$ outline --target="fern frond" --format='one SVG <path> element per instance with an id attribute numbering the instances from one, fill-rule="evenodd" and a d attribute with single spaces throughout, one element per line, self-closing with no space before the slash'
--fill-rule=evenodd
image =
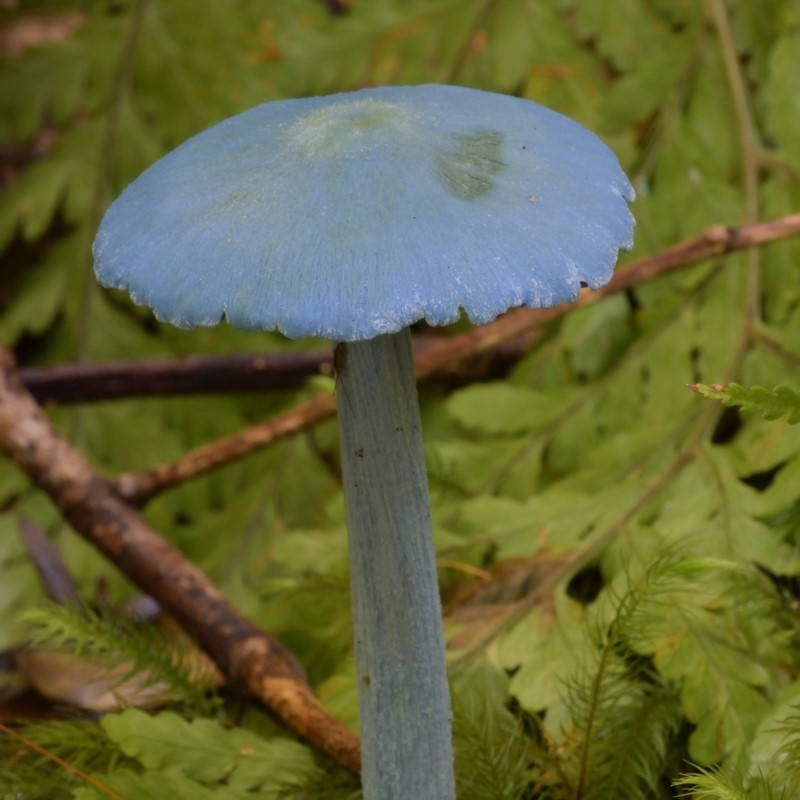
<path id="1" fill-rule="evenodd" d="M 286 783 L 282 786 L 274 790 L 275 800 L 362 800 L 363 796 L 359 779 L 350 773 L 342 769 L 333 769 L 328 766 L 318 766 L 313 772 L 300 776 L 295 780 Z"/>
<path id="2" fill-rule="evenodd" d="M 678 561 L 675 554 L 657 561 L 640 580 L 629 582 L 628 588 L 619 596 L 611 586 L 605 591 L 604 600 L 610 607 L 595 606 L 597 626 L 592 635 L 597 647 L 594 652 L 587 652 L 584 666 L 567 683 L 565 697 L 569 718 L 554 767 L 562 787 L 563 796 L 573 800 L 642 799 L 658 797 L 659 780 L 681 722 L 681 712 L 677 688 L 655 672 L 650 661 L 630 652 L 628 637 L 648 585 Z"/>
<path id="3" fill-rule="evenodd" d="M 454 695 L 454 743 L 458 792 L 459 800 L 520 800 L 536 777 L 537 765 L 543 762 L 542 754 L 516 718 L 503 707 L 486 698 L 481 702 L 471 703 L 462 696 Z"/>
<path id="4" fill-rule="evenodd" d="M 623 641 L 637 654 L 651 658 L 662 678 L 680 687 L 681 703 L 686 716 L 696 727 L 690 739 L 690 754 L 697 762 L 709 764 L 746 749 L 769 706 L 766 689 L 776 675 L 784 674 L 798 658 L 789 651 L 796 623 L 787 621 L 782 601 L 776 590 L 754 566 L 710 558 L 690 558 L 655 570 L 645 582 L 620 631 Z"/>
<path id="5" fill-rule="evenodd" d="M 717 384 L 706 385 L 702 384 L 690 384 L 689 388 L 698 393 L 704 397 L 717 400 L 728 406 L 739 406 L 742 411 L 756 413 L 766 420 L 775 420 L 785 416 L 790 424 L 800 423 L 800 392 L 786 386 L 780 385 L 772 389 L 756 386 L 746 388 L 734 382 L 727 385 Z"/>
<path id="6" fill-rule="evenodd" d="M 592 668 L 585 671 L 583 678 L 574 679 L 568 687 L 567 701 L 573 727 L 568 733 L 559 770 L 568 789 L 568 796 L 577 800 L 638 800 L 657 797 L 657 790 L 671 744 L 682 721 L 676 689 L 666 684 L 647 667 L 626 662 L 615 650 L 617 643 L 609 639 Z"/>
<path id="7" fill-rule="evenodd" d="M 769 772 L 782 786 L 786 787 L 786 791 L 792 796 L 800 794 L 800 715 L 796 714 L 787 718 L 783 724 L 779 726 L 778 731 L 784 734 L 785 738 L 784 742 L 775 754 L 769 767 Z"/>
<path id="8" fill-rule="evenodd" d="M 45 751 L 68 763 L 75 772 L 53 767 L 53 761 L 42 753 L 26 747 L 11 736 L 0 735 L 0 786 L 10 793 L 4 797 L 24 797 L 28 800 L 52 800 L 63 797 L 71 796 L 70 787 L 77 788 L 82 785 L 78 773 L 88 774 L 107 769 L 110 764 L 119 767 L 128 762 L 118 748 L 104 735 L 96 722 L 84 719 L 67 721 L 59 720 L 36 722 L 25 725 L 21 732 L 25 738 L 34 742 Z"/>
<path id="9" fill-rule="evenodd" d="M 739 774 L 731 771 L 717 770 L 701 770 L 696 773 L 681 776 L 673 784 L 675 788 L 686 789 L 678 796 L 695 800 L 790 800 L 783 792 L 779 793 L 761 776 L 749 783 Z"/>
<path id="10" fill-rule="evenodd" d="M 310 751 L 302 744 L 279 735 L 265 737 L 244 728 L 226 726 L 214 720 L 197 718 L 190 721 L 169 710 L 150 714 L 138 709 L 128 709 L 119 713 L 106 715 L 100 723 L 106 734 L 128 756 L 138 761 L 147 781 L 157 781 L 159 775 L 178 772 L 196 787 L 225 786 L 229 799 L 252 797 L 257 790 L 264 797 L 274 796 L 273 789 L 289 781 L 302 780 L 316 765 Z M 128 776 L 117 771 L 105 774 L 104 778 L 110 785 L 118 787 L 128 781 Z M 165 791 L 157 797 L 174 797 Z"/>
<path id="11" fill-rule="evenodd" d="M 26 619 L 35 625 L 32 634 L 32 649 L 45 649 L 87 659 L 97 666 L 96 675 L 119 705 L 135 703 L 139 697 L 148 698 L 159 697 L 183 703 L 196 713 L 212 714 L 217 705 L 217 699 L 209 694 L 217 677 L 212 665 L 199 656 L 184 635 L 170 635 L 164 630 L 151 625 L 123 624 L 109 615 L 90 610 L 52 605 L 26 614 Z"/>
<path id="12" fill-rule="evenodd" d="M 771 672 L 784 670 L 797 660 L 791 653 L 797 622 L 789 618 L 773 585 L 755 567 L 711 558 L 686 558 L 674 553 L 656 562 L 618 598 L 610 587 L 604 595 L 605 608 L 597 607 L 596 652 L 586 655 L 585 667 L 567 683 L 566 702 L 570 716 L 553 762 L 564 796 L 573 800 L 641 799 L 659 797 L 660 782 L 685 715 L 696 725 L 689 747 L 709 760 L 719 747 L 722 755 L 747 747 L 768 703 L 761 688 L 768 684 Z"/>
<path id="13" fill-rule="evenodd" d="M 307 667 L 312 683 L 326 679 L 336 672 L 344 657 L 351 652 L 353 639 L 348 572 L 345 560 L 332 565 L 327 571 L 309 570 L 298 576 L 274 579 L 261 594 L 260 624 L 275 633 Z"/>

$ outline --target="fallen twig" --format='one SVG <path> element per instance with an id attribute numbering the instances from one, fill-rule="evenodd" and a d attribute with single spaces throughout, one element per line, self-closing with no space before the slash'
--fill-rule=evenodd
<path id="1" fill-rule="evenodd" d="M 215 357 L 191 356 L 177 358 L 101 364 L 71 364 L 43 367 L 19 368 L 20 379 L 38 402 L 66 404 L 125 398 L 207 393 L 224 393 L 299 388 L 312 376 L 328 370 L 332 375 L 332 353 L 317 350 L 293 353 Z"/>
<path id="2" fill-rule="evenodd" d="M 307 684 L 304 671 L 288 649 L 234 609 L 205 575 L 145 523 L 138 513 L 119 497 L 112 484 L 95 473 L 81 454 L 58 435 L 40 408 L 18 380 L 12 354 L 0 346 L 0 447 L 55 503 L 71 526 L 105 555 L 143 591 L 155 598 L 198 642 L 233 687 L 259 698 L 274 714 L 301 737 L 351 771 L 359 771 L 359 747 L 357 737 L 324 709 Z"/>
<path id="3" fill-rule="evenodd" d="M 335 398 L 331 395 L 320 395 L 268 420 L 189 452 L 174 461 L 161 464 L 141 473 L 122 473 L 112 484 L 117 494 L 134 506 L 141 507 L 156 494 L 258 450 L 272 443 L 333 416 L 335 412 Z"/>

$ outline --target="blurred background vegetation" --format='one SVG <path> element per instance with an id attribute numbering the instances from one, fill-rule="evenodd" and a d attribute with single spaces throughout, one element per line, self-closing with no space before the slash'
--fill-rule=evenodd
<path id="1" fill-rule="evenodd" d="M 800 795 L 800 655 L 796 606 L 800 593 L 800 427 L 721 410 L 684 389 L 687 382 L 797 385 L 800 360 L 800 243 L 787 240 L 709 260 L 570 314 L 552 325 L 511 368 L 464 387 L 433 380 L 421 392 L 447 626 L 451 638 L 460 796 L 465 798 L 669 798 L 685 791 L 698 798 L 790 797 Z M 125 185 L 157 158 L 208 125 L 261 102 L 383 84 L 452 83 L 521 96 L 555 108 L 594 130 L 615 150 L 638 192 L 636 246 L 621 267 L 719 224 L 734 227 L 800 211 L 800 3 L 796 0 L 383 0 L 251 2 L 235 0 L 3 0 L 0 11 L 0 343 L 14 350 L 21 366 L 101 362 L 191 354 L 268 353 L 321 345 L 223 328 L 177 332 L 94 283 L 90 243 L 103 212 Z M 233 602 L 294 649 L 330 710 L 357 725 L 351 658 L 346 544 L 333 423 L 326 423 L 153 500 L 146 519 L 211 575 Z M 288 737 L 264 714 L 227 698 L 215 705 L 188 691 L 152 718 L 128 708 L 102 720 L 31 724 L 26 734 L 125 797 L 246 797 L 351 797 L 355 783 Z M 104 402 L 48 409 L 59 430 L 108 475 L 146 468 L 297 403 L 317 390 L 313 385 L 297 391 Z M 66 528 L 55 509 L 5 460 L 0 462 L 0 649 L 12 652 L 32 635 L 27 610 L 44 605 L 44 592 L 19 538 L 19 515 L 34 519 L 54 540 L 83 597 L 115 605 L 135 594 L 111 568 Z M 33 754 L 6 736 L 1 745 L 0 797 L 114 797 Z M 49 609 L 44 624 L 83 648 L 103 641 L 103 633 Z M 259 772 L 235 760 L 243 729 L 265 738 Z M 141 641 L 143 663 L 178 690 L 181 679 L 164 675 Z M 199 753 L 228 753 L 213 767 Z M 107 624 L 108 648 L 120 646 Z"/>

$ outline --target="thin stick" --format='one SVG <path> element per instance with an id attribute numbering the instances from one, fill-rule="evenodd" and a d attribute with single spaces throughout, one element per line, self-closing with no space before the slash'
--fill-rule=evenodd
<path id="1" fill-rule="evenodd" d="M 112 484 L 118 495 L 134 506 L 141 507 L 151 498 L 167 489 L 199 476 L 234 460 L 257 451 L 266 446 L 335 415 L 335 401 L 332 395 L 319 395 L 313 399 L 264 422 L 247 428 L 237 433 L 191 451 L 177 460 L 158 465 L 143 473 L 123 473 Z"/>
<path id="2" fill-rule="evenodd" d="M 753 247 L 800 234 L 800 213 L 773 220 L 735 229 L 715 224 L 699 235 L 652 256 L 641 259 L 616 272 L 610 282 L 598 291 L 582 293 L 576 303 L 545 309 L 517 309 L 509 312 L 490 324 L 429 344 L 415 356 L 416 377 L 421 380 L 524 335 L 528 345 L 540 335 L 544 325 L 576 308 L 591 305 L 612 294 L 648 283 L 666 274 L 710 258 L 748 247 Z M 116 480 L 115 486 L 120 495 L 136 505 L 142 505 L 155 495 L 298 432 L 333 416 L 335 408 L 332 398 L 318 397 L 285 413 L 188 453 L 173 462 L 157 466 L 143 473 L 127 473 Z"/>
<path id="3" fill-rule="evenodd" d="M 19 369 L 20 379 L 38 402 L 68 404 L 125 398 L 208 393 L 224 393 L 299 388 L 312 376 L 324 372 L 326 365 L 332 375 L 331 352 L 317 350 L 298 353 L 212 357 L 193 356 L 178 358 L 99 364 L 68 364 L 46 367 L 28 367 Z"/>
<path id="4" fill-rule="evenodd" d="M 289 650 L 237 611 L 203 573 L 145 523 L 139 514 L 120 498 L 111 483 L 99 477 L 79 452 L 57 434 L 44 414 L 20 382 L 14 368 L 13 356 L 0 346 L 0 448 L 53 500 L 71 526 L 128 576 L 135 585 L 158 601 L 198 642 L 234 688 L 259 698 L 278 718 L 309 743 L 355 773 L 360 764 L 358 739 L 340 722 L 331 716 L 316 698 L 307 683 L 303 669 Z"/>

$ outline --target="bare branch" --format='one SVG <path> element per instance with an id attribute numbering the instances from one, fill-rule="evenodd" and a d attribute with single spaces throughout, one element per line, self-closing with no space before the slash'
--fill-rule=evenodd
<path id="1" fill-rule="evenodd" d="M 239 458 L 252 453 L 272 443 L 335 415 L 335 399 L 330 395 L 320 395 L 315 398 L 275 417 L 187 453 L 175 461 L 159 465 L 141 473 L 123 473 L 112 483 L 116 493 L 133 505 L 140 507 L 155 495 Z"/>
<path id="2" fill-rule="evenodd" d="M 210 393 L 226 393 L 272 389 L 291 389 L 301 387 L 309 377 L 332 370 L 331 352 L 307 351 L 308 352 L 265 355 L 242 355 L 223 357 L 189 357 L 106 364 L 81 364 L 23 368 L 19 370 L 20 379 L 38 402 L 67 404 L 124 398 Z"/>

